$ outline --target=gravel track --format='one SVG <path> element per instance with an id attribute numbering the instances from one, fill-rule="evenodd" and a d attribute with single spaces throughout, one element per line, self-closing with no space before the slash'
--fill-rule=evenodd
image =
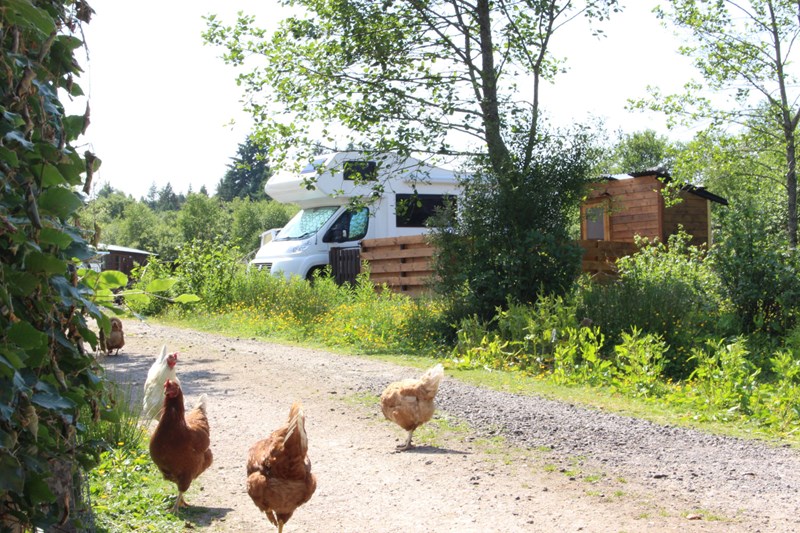
<path id="1" fill-rule="evenodd" d="M 162 343 L 181 352 L 178 371 L 189 404 L 201 393 L 208 393 L 215 464 L 192 486 L 188 501 L 202 510 L 198 518 L 190 518 L 191 528 L 212 531 L 251 531 L 269 526 L 244 491 L 244 462 L 248 446 L 283 422 L 293 399 L 302 398 L 307 411 L 311 458 L 320 486 L 311 501 L 298 510 L 284 531 L 360 532 L 521 531 L 544 532 L 701 531 L 800 532 L 800 454 L 796 449 L 754 441 L 721 437 L 544 399 L 483 389 L 446 377 L 437 395 L 438 419 L 467 423 L 469 431 L 434 431 L 433 442 L 402 454 L 390 453 L 405 433 L 382 418 L 378 405 L 364 399 L 380 393 L 389 381 L 420 375 L 421 371 L 364 358 L 338 355 L 318 350 L 227 337 L 130 320 L 125 322 L 126 346 L 119 356 L 100 359 L 111 378 L 140 390 L 147 370 Z"/>

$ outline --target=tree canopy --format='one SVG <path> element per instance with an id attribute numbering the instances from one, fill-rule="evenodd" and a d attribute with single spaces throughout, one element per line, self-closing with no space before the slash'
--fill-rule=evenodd
<path id="1" fill-rule="evenodd" d="M 214 15 L 208 16 L 207 42 L 225 47 L 224 61 L 242 68 L 237 80 L 244 89 L 246 106 L 256 121 L 256 141 L 269 147 L 271 160 L 281 164 L 288 153 L 304 162 L 320 142 L 328 151 L 347 146 L 379 152 L 483 156 L 493 172 L 529 170 L 541 130 L 539 83 L 553 79 L 563 64 L 550 50 L 551 37 L 569 21 L 582 15 L 600 21 L 617 9 L 617 0 L 558 0 L 510 2 L 447 0 L 392 2 L 321 0 L 285 0 L 283 4 L 297 9 L 272 33 L 257 27 L 254 17 L 241 14 L 234 25 L 226 25 Z M 524 147 L 521 151 L 508 148 L 512 138 Z"/>
<path id="2" fill-rule="evenodd" d="M 762 164 L 771 160 L 773 167 L 763 168 L 754 178 L 765 175 L 783 181 L 786 216 L 786 236 L 792 247 L 797 245 L 797 213 L 796 134 L 800 113 L 800 89 L 794 69 L 794 45 L 800 35 L 800 2 L 785 0 L 766 0 L 697 2 L 693 0 L 670 0 L 657 10 L 658 16 L 689 32 L 692 38 L 679 51 L 692 59 L 705 83 L 694 81 L 687 84 L 682 95 L 664 95 L 653 89 L 651 100 L 636 102 L 637 106 L 647 106 L 667 113 L 673 123 L 682 122 L 695 126 L 704 120 L 709 130 L 724 130 L 733 127 L 739 132 L 744 132 L 749 140 L 748 152 L 773 153 L 779 156 L 755 156 Z"/>
<path id="3" fill-rule="evenodd" d="M 272 173 L 262 148 L 249 137 L 244 143 L 239 144 L 236 156 L 228 166 L 228 170 L 218 184 L 216 194 L 219 198 L 225 201 L 230 201 L 236 198 L 248 198 L 252 200 L 269 199 L 264 190 L 264 185 Z"/>

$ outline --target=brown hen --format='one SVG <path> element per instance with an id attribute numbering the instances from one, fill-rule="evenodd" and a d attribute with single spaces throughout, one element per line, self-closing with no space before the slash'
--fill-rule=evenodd
<path id="1" fill-rule="evenodd" d="M 111 325 L 111 329 L 107 340 L 106 341 L 106 346 L 107 354 L 110 355 L 112 350 L 116 350 L 114 355 L 118 355 L 119 351 L 125 344 L 123 328 L 123 324 L 119 318 L 114 317 L 110 319 Z"/>
<path id="2" fill-rule="evenodd" d="M 176 514 L 179 506 L 188 506 L 183 496 L 193 481 L 212 464 L 213 457 L 210 447 L 210 430 L 206 412 L 206 395 L 202 395 L 197 406 L 189 412 L 185 414 L 184 399 L 179 383 L 169 380 L 165 382 L 164 401 L 160 419 L 150 439 L 150 454 L 153 461 L 166 479 L 175 483 L 178 489 L 178 495 L 172 511 Z"/>
<path id="3" fill-rule="evenodd" d="M 296 401 L 291 408 L 288 421 L 276 430 L 267 438 L 257 442 L 250 448 L 247 466 L 247 491 L 256 506 L 265 513 L 270 522 L 278 527 L 278 533 L 282 533 L 283 527 L 298 507 L 309 501 L 316 488 L 316 478 L 311 472 L 311 463 L 307 456 L 308 442 L 304 424 L 306 419 L 301 403 Z"/>
<path id="4" fill-rule="evenodd" d="M 408 432 L 407 441 L 403 444 L 398 446 L 396 451 L 404 451 L 413 447 L 411 443 L 413 432 L 420 426 L 431 419 L 434 413 L 434 399 L 444 374 L 442 364 L 437 364 L 436 366 L 428 370 L 418 379 L 408 379 L 392 383 L 383 391 L 380 400 L 382 412 L 387 419 L 393 421 Z"/>

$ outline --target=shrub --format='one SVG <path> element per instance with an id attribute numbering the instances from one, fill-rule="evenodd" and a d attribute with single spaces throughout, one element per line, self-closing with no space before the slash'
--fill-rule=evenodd
<path id="1" fill-rule="evenodd" d="M 582 280 L 579 291 L 579 313 L 592 319 L 609 337 L 613 345 L 621 341 L 623 332 L 634 326 L 643 332 L 659 335 L 670 348 L 670 360 L 664 370 L 667 377 L 681 379 L 689 375 L 693 367 L 689 357 L 689 349 L 715 332 L 715 317 L 719 316 L 722 300 L 719 295 L 718 280 L 711 268 L 705 261 L 702 249 L 688 244 L 690 237 L 681 232 L 670 237 L 667 245 L 656 241 L 651 243 L 645 239 L 637 240 L 640 251 L 617 262 L 619 276 L 617 280 L 603 284 Z"/>
<path id="2" fill-rule="evenodd" d="M 773 335 L 785 333 L 796 324 L 798 315 L 798 303 L 800 299 L 800 254 L 788 245 L 782 232 L 773 227 L 771 223 L 762 216 L 757 207 L 746 197 L 732 204 L 735 211 L 726 216 L 721 237 L 712 251 L 713 266 L 719 277 L 725 296 L 731 301 L 745 332 L 762 331 Z"/>

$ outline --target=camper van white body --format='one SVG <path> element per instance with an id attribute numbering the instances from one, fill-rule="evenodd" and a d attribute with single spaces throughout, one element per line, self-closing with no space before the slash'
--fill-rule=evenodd
<path id="1" fill-rule="evenodd" d="M 458 175 L 452 171 L 428 165 L 414 158 L 400 158 L 391 154 L 369 157 L 357 152 L 340 152 L 319 156 L 298 173 L 280 172 L 272 176 L 265 186 L 266 193 L 276 201 L 297 204 L 301 209 L 286 226 L 276 233 L 272 230 L 262 235 L 262 245 L 251 262 L 252 266 L 268 270 L 273 274 L 281 273 L 288 278 L 295 275 L 308 279 L 315 270 L 328 265 L 331 248 L 359 247 L 362 240 L 367 239 L 421 234 L 428 231 L 418 216 L 415 220 L 409 220 L 409 215 L 397 217 L 397 204 L 412 195 L 433 202 L 443 197 L 458 194 Z M 354 164 L 363 174 L 374 172 L 375 181 L 363 183 L 350 178 Z M 355 212 L 347 209 L 354 198 L 370 199 L 367 211 Z M 378 195 L 373 187 L 377 180 L 383 191 Z"/>

